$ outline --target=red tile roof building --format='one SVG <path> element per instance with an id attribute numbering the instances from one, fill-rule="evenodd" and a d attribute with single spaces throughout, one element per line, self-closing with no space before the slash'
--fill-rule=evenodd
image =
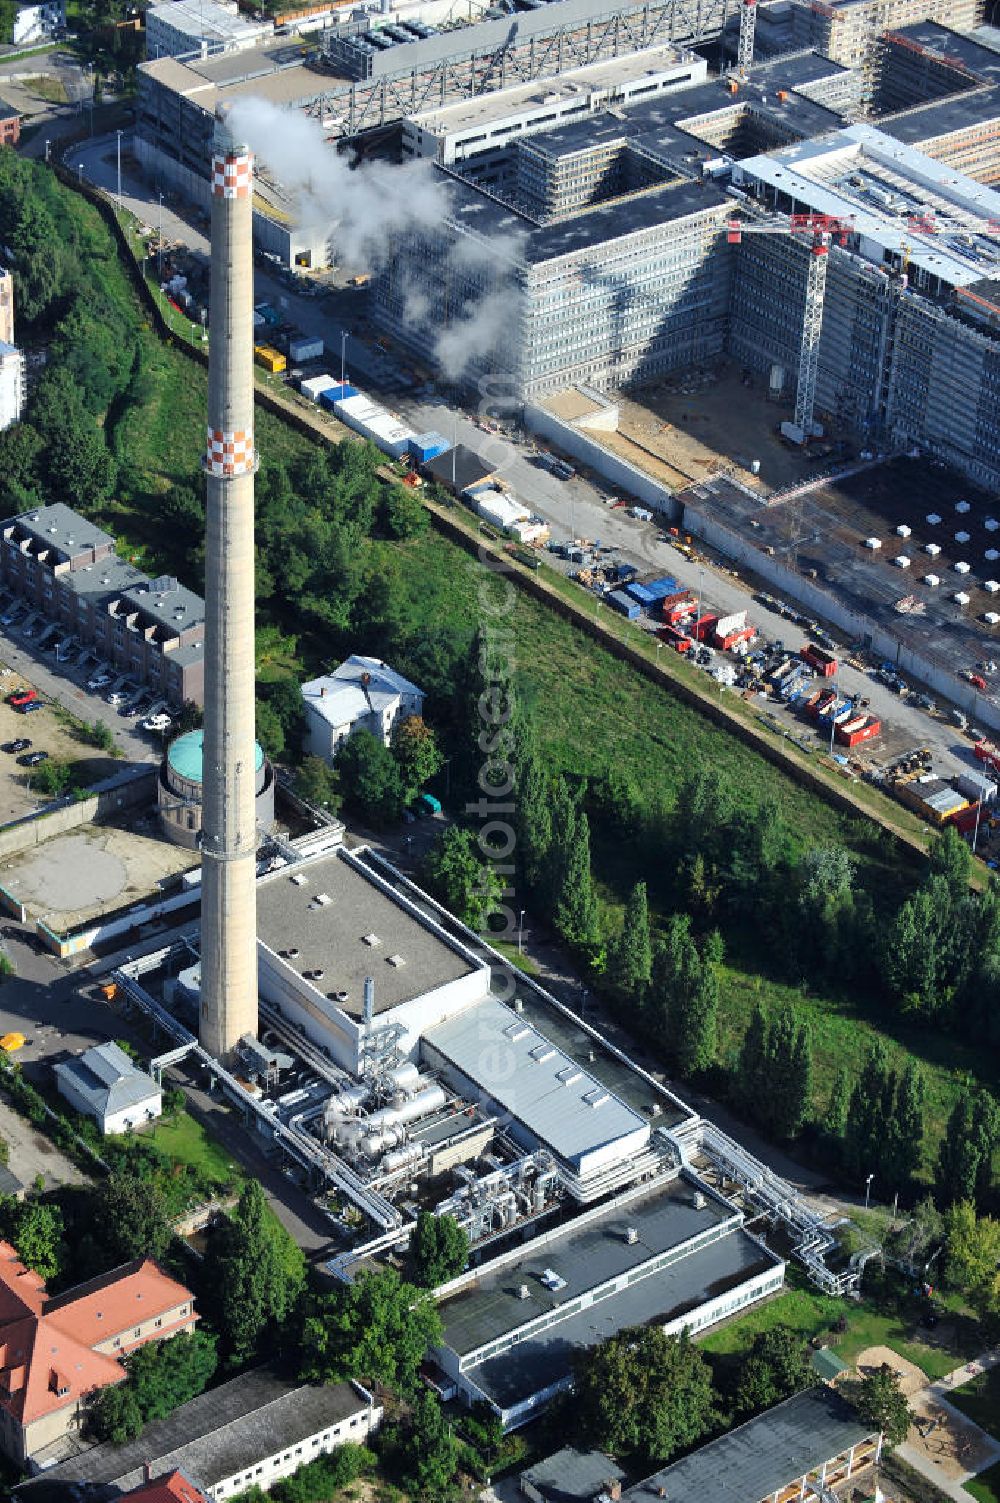
<path id="1" fill-rule="evenodd" d="M 119 1358 L 145 1343 L 193 1329 L 196 1319 L 191 1292 L 164 1274 L 151 1259 L 137 1260 L 63 1294 L 49 1297 L 41 1277 L 21 1263 L 14 1248 L 0 1240 L 0 1450 L 20 1464 L 44 1446 L 80 1428 L 87 1398 L 99 1389 L 123 1381 L 126 1374 Z"/>
<path id="2" fill-rule="evenodd" d="M 122 1496 L 134 1503 L 210 1503 L 204 1493 L 187 1480 L 181 1471 L 175 1470 L 168 1475 L 151 1482 L 145 1482 Z"/>

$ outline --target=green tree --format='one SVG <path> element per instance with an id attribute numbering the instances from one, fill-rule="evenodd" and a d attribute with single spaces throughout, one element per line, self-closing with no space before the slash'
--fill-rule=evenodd
<path id="1" fill-rule="evenodd" d="M 951 1206 L 945 1216 L 945 1270 L 948 1283 L 967 1296 L 977 1308 L 988 1305 L 996 1298 L 1000 1260 L 1000 1221 L 987 1216 L 977 1217 L 974 1203 L 963 1200 Z"/>
<path id="2" fill-rule="evenodd" d="M 410 1264 L 414 1283 L 427 1288 L 434 1288 L 461 1273 L 466 1264 L 469 1248 L 469 1237 L 453 1216 L 446 1214 L 438 1215 L 429 1211 L 421 1211 L 410 1238 L 409 1249 Z"/>
<path id="3" fill-rule="evenodd" d="M 345 800 L 353 806 L 362 817 L 378 827 L 396 822 L 401 817 L 403 804 L 403 788 L 397 763 L 390 750 L 367 730 L 359 730 L 348 737 L 338 749 L 335 760 Z"/>
<path id="4" fill-rule="evenodd" d="M 633 1457 L 645 1463 L 663 1463 L 678 1451 L 691 1446 L 707 1432 L 715 1418 L 715 1396 L 709 1362 L 684 1331 L 680 1336 L 667 1335 L 658 1326 L 627 1328 L 578 1356 L 574 1368 L 574 1407 L 577 1432 L 582 1442 L 618 1456 Z"/>
<path id="5" fill-rule="evenodd" d="M 590 858 L 589 825 L 586 814 L 579 810 L 566 787 L 557 784 L 551 847 L 551 862 L 553 881 L 551 889 L 551 910 L 554 924 L 561 937 L 574 948 L 584 951 L 596 949 L 600 940 L 596 898 L 593 888 Z"/>
<path id="6" fill-rule="evenodd" d="M 318 808 L 325 808 L 336 812 L 340 805 L 340 787 L 338 773 L 320 757 L 309 756 L 304 759 L 295 776 L 295 791 L 306 802 Z"/>
<path id="7" fill-rule="evenodd" d="M 884 1182 L 896 1191 L 906 1190 L 921 1163 L 925 1113 L 925 1088 L 922 1074 L 915 1060 L 910 1059 L 901 1075 L 896 1077 L 892 1111 L 888 1126 L 887 1138 L 883 1146 L 882 1173 Z"/>
<path id="8" fill-rule="evenodd" d="M 101 1390 L 91 1416 L 91 1426 L 97 1438 L 120 1444 L 139 1435 L 146 1424 L 165 1417 L 205 1390 L 217 1367 L 216 1340 L 208 1331 L 200 1330 L 179 1334 L 165 1341 L 147 1343 L 126 1358 L 126 1382 L 113 1388 Z"/>
<path id="9" fill-rule="evenodd" d="M 439 835 L 427 853 L 423 865 L 423 877 L 433 895 L 460 920 L 478 932 L 487 932 L 490 926 L 490 916 L 498 911 L 503 895 L 503 884 L 494 867 L 483 859 L 475 834 L 467 828 L 452 825 Z"/>
<path id="10" fill-rule="evenodd" d="M 138 1257 L 163 1258 L 173 1234 L 164 1206 L 162 1193 L 155 1182 L 124 1170 L 116 1170 L 106 1180 L 99 1182 L 93 1194 L 92 1216 L 88 1218 L 91 1239 L 95 1247 L 97 1261 L 105 1267 L 111 1267 Z"/>
<path id="11" fill-rule="evenodd" d="M 268 1348 L 294 1308 L 305 1282 L 305 1263 L 301 1250 L 269 1210 L 262 1188 L 256 1180 L 247 1181 L 237 1205 L 212 1234 L 206 1254 L 206 1283 L 216 1321 L 228 1349 L 235 1361 L 242 1362 Z"/>
<path id="12" fill-rule="evenodd" d="M 409 802 L 419 791 L 441 768 L 443 760 L 434 731 L 421 717 L 414 715 L 401 720 L 394 729 L 392 740 L 392 752 L 398 768 L 404 801 Z"/>
<path id="13" fill-rule="evenodd" d="M 446 1420 L 437 1397 L 425 1388 L 415 1398 L 411 1415 L 411 1424 L 404 1451 L 403 1480 L 407 1491 L 421 1503 L 442 1503 L 449 1495 L 458 1464 L 458 1449 L 450 1423 Z"/>
<path id="14" fill-rule="evenodd" d="M 905 1396 L 900 1390 L 900 1375 L 888 1364 L 883 1364 L 877 1371 L 868 1374 L 851 1388 L 848 1394 L 864 1422 L 881 1431 L 887 1444 L 892 1447 L 905 1440 L 912 1421 L 912 1414 Z"/>
<path id="15" fill-rule="evenodd" d="M 935 1178 L 935 1195 L 942 1208 L 961 1200 L 982 1204 L 992 1187 L 992 1162 L 1000 1140 L 1000 1115 L 995 1098 L 985 1090 L 974 1092 L 967 1090 L 961 1094 L 952 1110 L 939 1150 Z"/>
<path id="16" fill-rule="evenodd" d="M 862 1071 L 851 1094 L 844 1140 L 844 1159 L 847 1170 L 856 1178 L 866 1177 L 870 1173 L 878 1173 L 882 1152 L 893 1110 L 895 1087 L 884 1043 L 876 1038 L 872 1043 Z"/>
<path id="17" fill-rule="evenodd" d="M 0 1234 L 13 1245 L 21 1261 L 47 1282 L 57 1277 L 61 1270 L 65 1253 L 64 1240 L 64 1220 L 60 1207 L 56 1204 L 31 1199 L 20 1202 L 13 1196 L 0 1197 Z"/>
<path id="18" fill-rule="evenodd" d="M 276 760 L 281 757 L 285 749 L 284 731 L 280 720 L 270 703 L 258 697 L 255 702 L 256 738 L 269 758 Z"/>
<path id="19" fill-rule="evenodd" d="M 398 540 L 410 539 L 419 535 L 428 528 L 428 514 L 417 494 L 409 488 L 401 485 L 392 485 L 384 487 L 383 527 L 389 537 Z"/>
<path id="20" fill-rule="evenodd" d="M 280 724 L 286 748 L 295 757 L 300 752 L 306 724 L 305 710 L 300 685 L 293 678 L 281 678 L 260 687 L 270 709 Z M 296 640 L 283 638 L 284 651 L 294 653 Z"/>
<path id="21" fill-rule="evenodd" d="M 608 975 L 616 990 L 631 1001 L 640 1004 L 651 977 L 652 955 L 646 883 L 640 881 L 633 886 L 625 907 L 622 929 L 608 945 Z"/>
<path id="22" fill-rule="evenodd" d="M 741 1364 L 735 1399 L 735 1409 L 738 1416 L 749 1416 L 770 1407 L 809 1386 L 814 1381 L 811 1366 L 801 1335 L 785 1325 L 778 1325 L 757 1335 Z"/>
<path id="23" fill-rule="evenodd" d="M 835 1077 L 822 1125 L 824 1134 L 829 1143 L 840 1146 L 846 1129 L 850 1097 L 849 1078 L 846 1069 L 841 1068 Z"/>
<path id="24" fill-rule="evenodd" d="M 419 1368 L 429 1347 L 441 1342 L 443 1328 L 440 1316 L 429 1294 L 402 1280 L 393 1268 L 359 1272 L 352 1284 L 314 1298 L 304 1321 L 301 1344 L 302 1376 L 306 1381 L 337 1382 L 351 1377 L 368 1378 L 408 1395 L 416 1389 Z"/>

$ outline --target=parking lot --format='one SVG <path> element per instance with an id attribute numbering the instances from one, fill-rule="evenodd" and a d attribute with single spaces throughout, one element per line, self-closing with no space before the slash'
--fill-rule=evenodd
<path id="1" fill-rule="evenodd" d="M 0 591 L 0 665 L 10 671 L 0 681 L 3 699 L 22 683 L 34 689 L 43 703 L 60 706 L 89 726 L 99 721 L 109 728 L 119 752 L 132 763 L 158 761 L 162 748 L 162 735 L 170 723 L 163 719 L 157 731 L 143 730 L 143 720 L 153 711 L 165 708 L 159 696 L 99 661 L 95 653 L 69 636 L 61 627 L 50 624 L 31 605 Z M 64 726 L 67 742 L 50 744 L 38 736 L 43 723 L 55 723 L 56 716 L 42 712 L 21 716 L 11 711 L 16 727 L 12 729 L 4 718 L 0 743 L 26 736 L 52 756 L 65 756 L 74 761 L 97 758 L 106 765 L 95 777 L 106 776 L 113 768 L 109 756 L 94 751 Z M 0 800 L 0 818 L 17 817 L 12 811 L 5 814 Z"/>
<path id="2" fill-rule="evenodd" d="M 33 768 L 21 764 L 20 758 L 44 750 L 46 758 L 73 763 L 79 771 L 81 783 L 92 784 L 111 775 L 123 765 L 121 761 L 82 742 L 73 726 L 60 720 L 50 701 L 44 700 L 46 707 L 38 712 L 23 715 L 7 702 L 8 695 L 22 688 L 35 689 L 39 699 L 44 697 L 31 677 L 5 666 L 0 668 L 0 748 L 15 747 L 19 749 L 0 751 L 0 825 L 23 817 L 48 800 L 48 796 L 32 786 Z"/>

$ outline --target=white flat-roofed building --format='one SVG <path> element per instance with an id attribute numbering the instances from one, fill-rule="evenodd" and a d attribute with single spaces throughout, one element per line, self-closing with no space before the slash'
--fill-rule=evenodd
<path id="1" fill-rule="evenodd" d="M 514 1249 L 454 1281 L 438 1307 L 445 1331 L 434 1357 L 468 1404 L 485 1400 L 511 1430 L 525 1423 L 571 1381 L 574 1356 L 628 1326 L 658 1324 L 669 1333 L 697 1333 L 783 1287 L 785 1263 L 743 1228 L 743 1214 L 695 1180 L 680 1175 L 651 1189 L 644 1185 L 590 1210 L 536 1243 Z"/>
<path id="2" fill-rule="evenodd" d="M 208 0 L 165 0 L 163 4 L 152 5 L 146 13 L 147 55 L 152 59 L 164 57 L 205 57 L 219 53 L 240 52 L 259 46 L 273 35 L 273 21 L 253 22 L 238 14 L 235 4 L 231 7 Z"/>
<path id="3" fill-rule="evenodd" d="M 353 654 L 331 674 L 302 684 L 302 694 L 306 716 L 305 751 L 330 761 L 342 743 L 354 732 L 365 729 L 388 747 L 396 724 L 409 717 L 422 715 L 425 696 L 421 689 L 379 659 Z"/>
<path id="4" fill-rule="evenodd" d="M 405 158 L 430 157 L 444 165 L 474 170 L 474 176 L 486 178 L 511 141 L 615 107 L 623 107 L 705 81 L 708 63 L 697 55 L 670 45 L 647 49 L 615 59 L 567 71 L 555 79 L 541 80 L 415 114 L 403 122 L 402 152 Z"/>
<path id="5" fill-rule="evenodd" d="M 462 1094 L 505 1119 L 510 1132 L 529 1150 L 544 1146 L 556 1157 L 581 1200 L 590 1196 L 592 1186 L 601 1184 L 604 1175 L 643 1152 L 650 1140 L 650 1124 L 523 1017 L 490 996 L 472 1009 L 430 1028 L 423 1038 L 423 1061 L 441 1071 Z"/>
<path id="6" fill-rule="evenodd" d="M 4 430 L 20 419 L 24 400 L 24 362 L 22 352 L 12 344 L 0 341 L 0 431 Z"/>
<path id="7" fill-rule="evenodd" d="M 377 1032 L 392 1028 L 401 1055 L 413 1059 L 423 1031 L 473 1006 L 489 993 L 490 968 L 348 852 L 342 850 L 266 876 L 257 885 L 258 974 L 260 994 L 341 1066 L 359 1075 L 367 1045 Z M 371 1019 L 364 1018 L 364 982 L 372 977 L 374 1002 Z"/>

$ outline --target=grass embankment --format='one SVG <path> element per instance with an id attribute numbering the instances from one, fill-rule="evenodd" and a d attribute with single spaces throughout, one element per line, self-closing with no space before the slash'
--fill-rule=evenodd
<path id="1" fill-rule="evenodd" d="M 175 1163 L 188 1167 L 195 1172 L 206 1186 L 233 1188 L 238 1192 L 244 1178 L 241 1169 L 217 1140 L 210 1137 L 204 1127 L 185 1110 L 169 1118 L 161 1118 L 149 1134 L 142 1134 Z"/>
<path id="2" fill-rule="evenodd" d="M 679 786 L 694 768 L 714 765 L 744 805 L 769 797 L 776 800 L 800 850 L 816 842 L 840 842 L 852 849 L 864 884 L 880 904 L 891 904 L 914 880 L 910 859 L 868 821 L 833 808 L 794 781 L 749 745 L 651 682 L 541 603 L 519 592 L 508 622 L 515 639 L 517 683 L 548 760 L 555 769 L 594 777 L 616 767 L 634 783 L 644 820 L 652 830 L 672 809 Z M 120 465 L 119 496 L 104 507 L 98 520 L 122 539 L 121 551 L 151 570 L 170 568 L 197 585 L 184 559 L 196 539 L 179 537 L 157 508 L 169 486 L 192 479 L 202 454 L 206 397 L 206 371 L 179 350 L 153 336 L 106 229 L 93 207 L 66 189 L 67 211 L 78 221 L 88 253 L 87 273 L 132 310 L 142 351 L 142 398 L 109 417 L 109 437 Z M 822 1112 L 836 1067 L 859 1062 L 871 1030 L 889 1033 L 894 1054 L 913 1053 L 924 1067 L 929 1098 L 927 1162 L 936 1151 L 936 1138 L 965 1077 L 971 1075 L 994 1085 L 992 1061 L 941 1036 L 898 1028 L 859 999 L 838 997 L 836 985 L 808 996 L 757 973 L 767 968 L 767 937 L 754 936 L 724 972 L 721 1005 L 724 1047 L 731 1052 L 757 999 L 780 1007 L 792 1001 L 805 1008 L 813 1025 L 815 1048 L 814 1107 Z M 375 542 L 370 551 L 371 572 L 391 584 L 392 610 L 413 633 L 471 635 L 479 623 L 476 567 L 465 551 L 432 531 L 406 543 Z M 331 652 L 329 636 L 303 637 L 299 621 L 265 621 L 258 647 L 264 677 L 302 676 L 326 664 Z M 604 902 L 617 906 L 638 874 L 649 879 L 655 920 L 664 884 L 653 863 L 639 871 L 634 847 L 606 829 L 595 833 L 595 868 Z M 258 411 L 257 440 L 264 464 L 287 461 L 310 452 L 310 440 L 263 409 Z M 555 580 L 557 590 L 579 600 L 577 586 Z"/>
<path id="3" fill-rule="evenodd" d="M 993 1368 L 950 1392 L 948 1396 L 950 1402 L 995 1439 L 1000 1440 L 1000 1370 Z M 1000 1482 L 1000 1468 L 996 1478 Z"/>

